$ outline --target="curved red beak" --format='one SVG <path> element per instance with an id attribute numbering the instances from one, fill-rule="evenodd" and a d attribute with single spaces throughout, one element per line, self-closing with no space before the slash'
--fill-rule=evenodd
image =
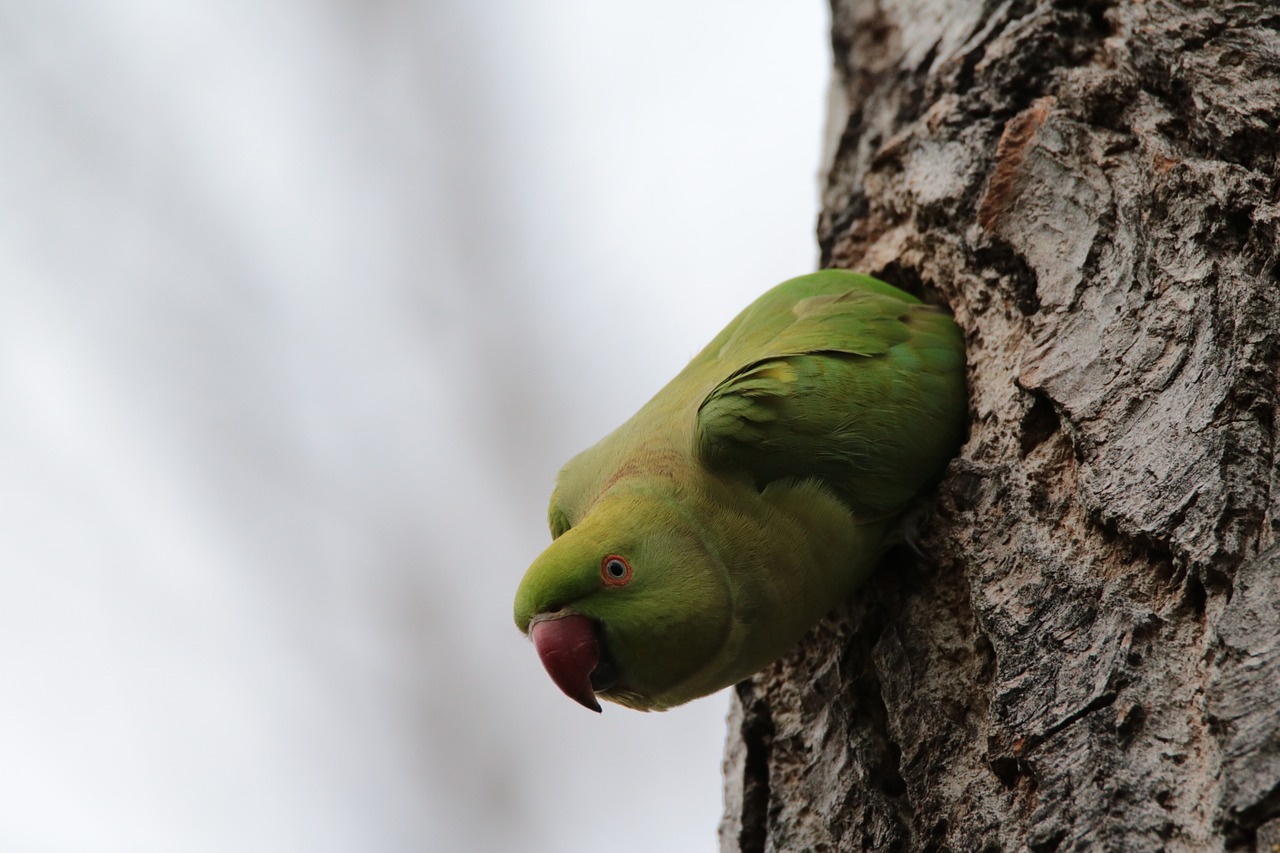
<path id="1" fill-rule="evenodd" d="M 598 713 L 602 710 L 591 684 L 591 675 L 599 663 L 600 649 L 596 634 L 596 626 L 589 618 L 579 615 L 568 615 L 558 618 L 539 619 L 531 626 L 530 635 L 540 659 L 554 683 L 568 696 L 584 706 Z"/>

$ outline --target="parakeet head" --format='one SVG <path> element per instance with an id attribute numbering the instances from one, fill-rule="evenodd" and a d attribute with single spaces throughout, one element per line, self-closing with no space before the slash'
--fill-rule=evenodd
<path id="1" fill-rule="evenodd" d="M 731 614 L 727 573 L 686 511 L 670 498 L 669 493 L 636 488 L 604 496 L 578 524 L 562 532 L 528 569 L 517 591 L 514 613 L 517 626 L 531 638 L 546 670 L 564 693 L 590 709 L 601 710 L 595 695 L 642 711 L 669 707 L 681 684 L 717 655 L 729 634 Z"/>

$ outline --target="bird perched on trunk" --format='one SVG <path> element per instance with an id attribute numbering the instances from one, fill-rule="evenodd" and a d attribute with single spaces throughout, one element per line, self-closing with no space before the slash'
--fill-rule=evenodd
<path id="1" fill-rule="evenodd" d="M 963 440 L 967 413 L 964 354 L 961 332 L 947 313 L 872 277 L 829 269 L 785 281 L 752 303 L 629 421 L 569 462 L 559 474 L 548 514 L 553 541 L 528 569 L 515 596 L 516 626 L 529 635 L 552 680 L 572 699 L 599 712 L 598 697 L 641 710 L 664 710 L 747 678 L 779 657 L 863 581 L 895 537 L 902 518 L 936 482 Z"/>

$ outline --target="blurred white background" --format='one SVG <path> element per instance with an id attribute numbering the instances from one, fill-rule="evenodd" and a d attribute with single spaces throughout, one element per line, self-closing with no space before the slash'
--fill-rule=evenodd
<path id="1" fill-rule="evenodd" d="M 829 55 L 823 2 L 685 2 L 302 0 L 203 2 L 4 0 L 0 9 L 0 851 L 633 851 L 714 849 L 727 693 L 649 716 L 608 705 L 598 717 L 559 694 L 510 620 L 512 593 L 527 564 L 548 541 L 543 511 L 558 466 L 629 416 L 744 305 L 774 282 L 813 269 L 818 162 Z"/>

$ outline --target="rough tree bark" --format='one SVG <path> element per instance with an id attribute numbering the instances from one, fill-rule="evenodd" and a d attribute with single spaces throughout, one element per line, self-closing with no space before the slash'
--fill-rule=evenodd
<path id="1" fill-rule="evenodd" d="M 941 486 L 917 556 L 896 553 L 859 598 L 825 621 L 789 657 L 737 689 L 731 712 L 721 844 L 725 851 L 940 850 L 1270 850 L 1280 814 L 1280 479 L 1276 437 L 1280 374 L 1280 5 L 1271 0 L 834 0 L 835 130 L 819 227 L 823 264 L 866 271 L 950 305 L 967 336 L 972 433 Z"/>

